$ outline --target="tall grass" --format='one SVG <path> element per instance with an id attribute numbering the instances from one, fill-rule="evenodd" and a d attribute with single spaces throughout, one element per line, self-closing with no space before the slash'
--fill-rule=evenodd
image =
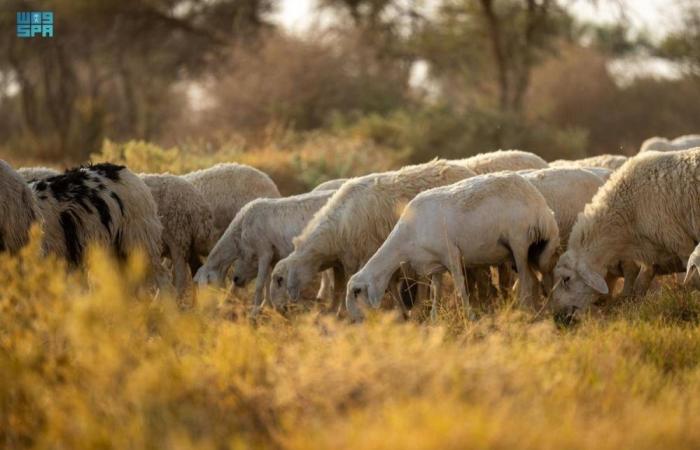
<path id="1" fill-rule="evenodd" d="M 136 256 L 124 267 L 117 266 L 102 252 L 92 251 L 87 273 L 68 273 L 61 261 L 40 259 L 36 239 L 19 257 L 0 256 L 0 414 L 0 446 L 7 448 L 286 448 L 290 449 L 457 448 L 697 448 L 700 444 L 700 338 L 698 294 L 670 287 L 646 298 L 613 306 L 605 315 L 587 317 L 576 329 L 560 330 L 548 319 L 539 320 L 505 305 L 471 324 L 457 319 L 448 307 L 435 325 L 401 322 L 390 312 L 370 314 L 364 325 L 351 325 L 320 314 L 313 309 L 283 317 L 269 309 L 255 325 L 246 318 L 246 296 L 229 296 L 225 291 L 203 290 L 194 309 L 181 312 L 172 298 L 154 297 L 142 289 L 143 263 Z"/>

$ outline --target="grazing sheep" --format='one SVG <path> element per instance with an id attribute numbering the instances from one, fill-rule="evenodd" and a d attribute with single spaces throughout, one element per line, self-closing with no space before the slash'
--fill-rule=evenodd
<path id="1" fill-rule="evenodd" d="M 213 216 L 208 204 L 204 198 L 195 187 L 180 177 L 169 174 L 139 174 L 141 178 L 150 190 L 158 209 L 158 216 L 163 226 L 162 241 L 162 255 L 172 260 L 173 281 L 177 294 L 181 297 L 191 286 L 192 276 L 188 262 L 201 256 L 206 257 L 213 244 Z"/>
<path id="2" fill-rule="evenodd" d="M 17 170 L 20 176 L 27 182 L 37 181 L 43 179 L 48 178 L 60 174 L 60 171 L 56 170 L 52 168 L 44 167 L 25 167 Z"/>
<path id="3" fill-rule="evenodd" d="M 279 198 L 280 194 L 274 182 L 263 172 L 250 166 L 232 163 L 221 163 L 210 168 L 188 173 L 181 177 L 190 182 L 204 197 L 209 202 L 214 218 L 214 234 L 215 240 L 219 240 L 240 209 L 246 204 L 258 198 Z M 200 267 L 193 267 L 193 272 Z"/>
<path id="4" fill-rule="evenodd" d="M 663 151 L 661 152 L 671 151 L 686 150 L 700 146 L 700 135 L 683 135 L 671 141 L 662 137 L 653 137 L 646 140 L 642 143 L 639 151 L 640 153 L 650 151 Z"/>
<path id="5" fill-rule="evenodd" d="M 554 213 L 559 231 L 561 247 L 565 250 L 569 235 L 576 221 L 578 215 L 590 201 L 603 184 L 603 180 L 589 170 L 569 167 L 570 168 L 553 168 L 518 172 L 522 177 L 533 185 L 544 197 L 549 207 Z"/>
<path id="6" fill-rule="evenodd" d="M 338 179 L 333 179 L 322 183 L 316 186 L 311 192 L 329 190 L 334 191 L 340 188 L 348 179 L 346 178 L 342 178 Z"/>
<path id="7" fill-rule="evenodd" d="M 14 254 L 27 243 L 31 224 L 40 217 L 36 204 L 31 191 L 21 176 L 16 172 L 4 161 L 0 159 L 0 252 L 7 251 Z"/>
<path id="8" fill-rule="evenodd" d="M 685 278 L 684 283 L 686 285 L 696 271 L 700 275 L 700 243 L 694 250 L 688 259 Z"/>
<path id="9" fill-rule="evenodd" d="M 644 293 L 658 268 L 681 270 L 700 240 L 700 185 L 696 182 L 700 177 L 700 147 L 692 150 L 671 152 L 645 152 L 631 159 L 610 178 L 580 215 L 571 233 L 567 249 L 558 262 L 555 273 L 560 282 L 553 293 L 555 317 L 560 321 L 571 322 L 579 311 L 584 310 L 601 295 L 608 295 L 609 289 L 605 280 L 610 270 L 622 261 L 635 261 L 643 266 L 635 285 L 635 293 Z"/>
<path id="10" fill-rule="evenodd" d="M 454 161 L 456 163 L 462 164 L 472 170 L 477 174 L 482 174 L 508 170 L 515 171 L 519 170 L 549 168 L 548 163 L 540 157 L 532 153 L 518 150 L 499 150 L 492 152 L 479 154 L 472 157 Z"/>
<path id="11" fill-rule="evenodd" d="M 560 234 L 561 251 L 565 250 L 567 240 L 578 215 L 584 208 L 604 182 L 592 169 L 588 169 L 573 167 L 560 167 L 541 169 L 517 171 L 522 176 L 537 188 L 544 197 L 550 209 L 554 212 Z M 470 282 L 469 289 L 478 291 L 480 301 L 493 297 L 492 287 L 488 270 L 470 270 L 467 275 Z M 499 288 L 503 291 L 509 290 L 512 286 L 512 277 L 507 275 L 508 267 L 501 267 L 499 271 Z M 552 285 L 551 276 L 542 282 L 546 292 L 550 290 Z M 610 173 L 610 169 L 598 169 Z"/>
<path id="12" fill-rule="evenodd" d="M 565 251 L 571 230 L 577 219 L 578 214 L 583 211 L 586 204 L 590 202 L 592 198 L 613 173 L 611 169 L 586 167 L 584 168 L 560 168 L 544 169 L 537 171 L 519 172 L 541 192 L 555 215 L 560 233 L 561 252 Z M 625 278 L 621 296 L 628 296 L 632 294 L 635 281 L 640 269 L 633 261 L 625 261 L 612 268 L 609 274 L 611 284 L 615 278 Z M 546 279 L 543 283 L 547 292 L 552 286 L 552 279 Z"/>
<path id="13" fill-rule="evenodd" d="M 543 197 L 535 187 L 518 174 L 505 172 L 478 176 L 449 185 L 432 189 L 419 194 L 409 203 L 387 239 L 361 270 L 351 277 L 347 287 L 346 305 L 350 318 L 361 321 L 362 313 L 358 306 L 358 300 L 362 299 L 375 308 L 379 306 L 390 279 L 403 261 L 420 274 L 429 276 L 447 270 L 453 277 L 468 316 L 472 317 L 464 274 L 464 267 L 484 267 L 512 261 L 517 269 L 520 285 L 520 304 L 531 306 L 537 295 L 538 282 L 533 269 L 546 273 L 552 269 L 554 256 L 559 244 L 559 233 L 554 215 Z M 433 296 L 433 312 L 436 311 L 437 296 Z"/>
<path id="14" fill-rule="evenodd" d="M 301 232 L 317 211 L 321 209 L 332 195 L 334 191 L 320 191 L 277 199 L 258 199 L 245 206 L 239 213 L 242 230 L 238 245 L 237 258 L 234 268 L 233 281 L 235 286 L 243 287 L 252 279 L 257 277 L 253 315 L 257 314 L 264 301 L 263 290 L 269 300 L 270 274 L 275 263 L 290 254 L 293 249 L 293 239 Z M 216 273 L 221 273 L 222 268 L 209 268 L 206 263 L 201 269 L 212 270 Z M 325 282 L 329 283 L 328 276 L 332 277 L 334 272 L 330 269 L 324 273 Z M 337 309 L 337 305 L 333 305 L 330 310 Z M 232 261 L 229 257 L 226 261 L 230 264 Z"/>
<path id="15" fill-rule="evenodd" d="M 43 220 L 43 249 L 45 253 L 52 253 L 64 258 L 74 267 L 83 264 L 85 249 L 91 244 L 100 244 L 113 249 L 118 257 L 124 258 L 132 251 L 138 248 L 146 253 L 158 286 L 163 287 L 170 285 L 160 263 L 162 227 L 157 214 L 157 207 L 149 190 L 142 180 L 123 166 L 101 163 L 68 170 L 65 173 L 30 183 L 35 198 Z"/>
<path id="16" fill-rule="evenodd" d="M 552 167 L 568 167 L 591 168 L 603 168 L 612 170 L 616 170 L 626 162 L 628 158 L 622 155 L 604 154 L 576 160 L 558 160 L 548 163 Z"/>
<path id="17" fill-rule="evenodd" d="M 405 204 L 422 191 L 451 183 L 474 176 L 474 172 L 459 164 L 443 160 L 434 160 L 428 163 L 405 167 L 397 171 L 372 174 L 347 181 L 314 217 L 304 230 L 294 241 L 294 251 L 276 265 L 272 275 L 271 298 L 277 303 L 282 303 L 285 289 L 293 300 L 299 299 L 301 289 L 310 282 L 318 271 L 334 267 L 341 269 L 345 278 L 358 270 L 381 245 L 398 219 Z M 337 283 L 336 291 L 342 291 L 343 284 Z"/>

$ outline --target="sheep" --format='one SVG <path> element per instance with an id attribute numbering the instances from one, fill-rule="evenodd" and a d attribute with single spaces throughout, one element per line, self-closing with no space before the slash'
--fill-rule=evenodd
<path id="1" fill-rule="evenodd" d="M 683 135 L 676 138 L 671 143 L 679 149 L 688 149 L 698 147 L 700 146 L 700 135 L 696 134 L 692 134 L 688 135 Z"/>
<path id="2" fill-rule="evenodd" d="M 245 206 L 239 213 L 241 224 L 241 233 L 233 275 L 234 286 L 243 287 L 252 279 L 257 277 L 254 305 L 252 316 L 257 315 L 264 301 L 263 290 L 269 299 L 270 272 L 275 263 L 291 253 L 293 249 L 292 241 L 303 229 L 317 211 L 321 209 L 332 195 L 333 191 L 326 190 L 277 199 L 258 199 Z M 329 283 L 329 279 L 334 272 L 330 269 L 324 272 L 325 283 Z M 337 304 L 331 306 L 330 310 L 337 309 Z M 220 267 L 213 270 L 220 272 Z M 228 262 L 232 262 L 229 257 Z"/>
<path id="3" fill-rule="evenodd" d="M 44 167 L 24 167 L 17 170 L 19 174 L 26 182 L 30 182 L 39 180 L 51 177 L 60 174 L 60 171 L 56 170 L 52 168 Z"/>
<path id="4" fill-rule="evenodd" d="M 648 139 L 643 142 L 640 148 L 639 153 L 651 151 L 670 151 L 685 150 L 700 146 L 700 135 L 683 135 L 671 141 L 662 137 L 653 137 Z"/>
<path id="5" fill-rule="evenodd" d="M 194 186 L 185 180 L 177 176 L 169 174 L 138 174 L 149 188 L 157 206 L 159 218 L 163 226 L 162 241 L 162 255 L 170 259 L 172 263 L 173 281 L 177 294 L 182 297 L 191 286 L 192 276 L 188 262 L 201 256 L 206 256 L 214 243 L 213 236 L 213 215 L 206 200 Z"/>
<path id="6" fill-rule="evenodd" d="M 563 252 L 569 235 L 577 216 L 603 183 L 602 179 L 593 172 L 598 170 L 573 167 L 522 170 L 517 172 L 538 189 L 543 196 L 554 213 L 560 233 L 560 240 Z M 470 280 L 470 290 L 476 289 L 479 293 L 479 299 L 483 301 L 493 295 L 493 289 L 490 278 L 489 270 L 470 270 L 467 275 Z M 504 292 L 512 287 L 512 277 L 508 274 L 509 268 L 505 267 L 499 267 L 499 288 Z M 542 283 L 548 291 L 552 284 L 549 278 Z M 612 173 L 609 169 L 597 169 L 609 173 Z"/>
<path id="7" fill-rule="evenodd" d="M 582 167 L 582 169 L 586 170 L 594 174 L 600 178 L 603 182 L 607 182 L 615 170 L 601 167 Z"/>
<path id="8" fill-rule="evenodd" d="M 311 192 L 327 190 L 331 190 L 334 191 L 340 188 L 340 186 L 348 180 L 347 178 L 341 178 L 337 179 L 334 179 L 321 183 L 314 188 Z"/>
<path id="9" fill-rule="evenodd" d="M 457 163 L 463 164 L 477 174 L 482 174 L 508 170 L 515 171 L 529 169 L 539 169 L 549 167 L 548 163 L 540 157 L 532 153 L 518 150 L 499 150 L 497 151 L 479 154 L 472 157 L 453 161 Z"/>
<path id="10" fill-rule="evenodd" d="M 169 286 L 160 261 L 162 226 L 158 218 L 156 205 L 150 191 L 143 181 L 125 167 L 108 163 L 101 163 L 68 170 L 62 174 L 29 183 L 43 220 L 43 234 L 42 249 L 45 254 L 54 254 L 67 260 L 71 267 L 83 265 L 85 248 L 91 244 L 99 244 L 113 248 L 118 258 L 123 259 L 133 250 L 138 248 L 145 252 L 152 269 L 155 282 L 161 287 Z"/>
<path id="11" fill-rule="evenodd" d="M 284 288 L 293 300 L 298 299 L 302 288 L 310 282 L 317 271 L 333 267 L 343 271 L 336 279 L 336 292 L 342 291 L 343 278 L 356 272 L 381 245 L 398 219 L 404 205 L 422 191 L 455 182 L 476 175 L 473 171 L 459 164 L 443 160 L 434 160 L 428 163 L 405 167 L 397 171 L 372 174 L 346 181 L 294 241 L 294 249 L 291 254 L 277 263 L 272 275 L 271 298 L 277 304 L 282 303 Z"/>
<path id="12" fill-rule="evenodd" d="M 687 284 L 692 277 L 696 270 L 699 275 L 700 273 L 700 244 L 696 246 L 696 247 L 688 259 L 688 262 L 686 266 L 686 273 L 684 281 L 684 284 Z"/>
<path id="13" fill-rule="evenodd" d="M 232 163 L 222 163 L 209 168 L 182 175 L 185 180 L 191 183 L 204 197 L 209 202 L 214 218 L 214 239 L 219 240 L 240 209 L 249 202 L 258 198 L 279 198 L 280 194 L 275 184 L 268 175 L 250 166 Z M 198 263 L 192 262 L 193 274 L 199 267 Z"/>
<path id="14" fill-rule="evenodd" d="M 604 154 L 590 157 L 576 160 L 558 160 L 548 163 L 552 167 L 568 167 L 591 168 L 603 168 L 612 170 L 616 170 L 626 162 L 628 158 L 622 155 Z"/>
<path id="15" fill-rule="evenodd" d="M 566 250 L 566 246 L 571 231 L 576 221 L 578 215 L 590 201 L 605 182 L 590 169 L 567 167 L 569 168 L 554 168 L 517 172 L 537 188 L 544 197 L 549 207 L 554 213 L 560 235 L 560 253 Z M 625 284 L 623 290 L 623 295 L 630 295 L 636 273 L 634 265 L 625 264 L 616 273 L 620 275 L 626 275 Z M 548 277 L 542 282 L 547 292 L 552 286 L 552 279 Z M 599 169 L 610 173 L 610 169 Z"/>
<path id="16" fill-rule="evenodd" d="M 346 306 L 350 317 L 358 322 L 364 317 L 358 306 L 359 299 L 376 308 L 387 287 L 390 278 L 402 261 L 422 275 L 432 275 L 447 270 L 453 277 L 467 316 L 473 318 L 463 273 L 464 267 L 483 267 L 513 261 L 517 269 L 520 285 L 519 301 L 524 306 L 533 306 L 538 282 L 533 269 L 546 273 L 552 269 L 556 250 L 559 245 L 559 232 L 554 215 L 538 190 L 521 176 L 515 173 L 502 172 L 474 177 L 446 186 L 434 188 L 417 195 L 407 206 L 387 239 L 360 271 L 353 275 L 347 285 Z M 433 296 L 433 316 L 436 310 L 437 296 Z"/>
<path id="17" fill-rule="evenodd" d="M 0 252 L 8 251 L 13 254 L 20 250 L 28 241 L 31 225 L 41 217 L 30 189 L 20 175 L 16 172 L 4 161 L 0 159 Z"/>
<path id="18" fill-rule="evenodd" d="M 700 186 L 697 182 L 700 172 L 700 147 L 691 150 L 671 152 L 644 152 L 631 159 L 610 178 L 580 215 L 570 235 L 567 251 L 561 256 L 555 270 L 555 276 L 559 281 L 553 292 L 553 307 L 556 320 L 565 323 L 575 320 L 580 311 L 587 309 L 598 297 L 610 293 L 605 279 L 611 268 L 623 261 L 635 261 L 643 266 L 635 284 L 635 293 L 644 293 L 658 268 L 680 271 L 700 240 L 700 204 Z"/>
<path id="19" fill-rule="evenodd" d="M 554 168 L 524 171 L 520 171 L 517 173 L 533 185 L 544 197 L 549 207 L 554 213 L 559 231 L 562 250 L 565 250 L 569 235 L 579 214 L 604 183 L 602 179 L 589 170 L 569 167 L 567 168 Z"/>

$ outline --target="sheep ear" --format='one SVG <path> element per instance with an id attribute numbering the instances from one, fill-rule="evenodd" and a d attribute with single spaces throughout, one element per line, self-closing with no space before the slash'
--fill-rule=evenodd
<path id="1" fill-rule="evenodd" d="M 692 258 L 688 261 L 686 273 L 683 283 L 685 286 L 691 280 L 696 271 L 700 274 L 700 268 L 698 267 L 698 263 L 700 263 L 699 258 Z"/>
<path id="2" fill-rule="evenodd" d="M 578 271 L 585 283 L 599 293 L 605 295 L 609 293 L 608 287 L 603 277 L 589 269 L 587 266 L 581 266 Z"/>
<path id="3" fill-rule="evenodd" d="M 384 292 L 379 292 L 376 286 L 376 283 L 369 283 L 367 288 L 368 300 L 372 308 L 377 309 L 381 306 L 381 302 L 383 297 Z"/>

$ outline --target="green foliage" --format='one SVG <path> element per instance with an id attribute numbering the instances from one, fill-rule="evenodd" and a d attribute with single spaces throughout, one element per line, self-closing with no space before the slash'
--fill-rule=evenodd
<path id="1" fill-rule="evenodd" d="M 485 109 L 468 109 L 464 111 L 457 111 L 447 106 L 434 106 L 416 111 L 401 111 L 385 117 L 374 115 L 358 121 L 353 128 L 354 132 L 372 139 L 382 145 L 390 146 L 408 152 L 410 161 L 415 162 L 427 161 L 437 156 L 451 159 L 462 158 L 498 149 L 520 149 L 534 152 L 548 160 L 560 158 L 574 159 L 584 157 L 587 140 L 586 132 L 577 128 L 564 129 L 552 127 L 540 122 L 523 119 L 520 115 Z"/>

